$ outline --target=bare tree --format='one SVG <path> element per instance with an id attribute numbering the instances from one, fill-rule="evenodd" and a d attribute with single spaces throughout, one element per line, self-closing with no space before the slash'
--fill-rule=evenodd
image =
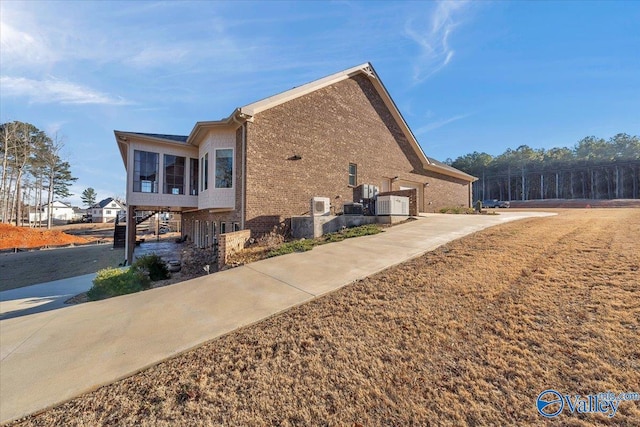
<path id="1" fill-rule="evenodd" d="M 8 171 L 10 155 L 15 138 L 15 127 L 14 122 L 2 124 L 0 128 L 0 150 L 2 150 L 2 167 L 0 183 L 0 214 L 2 217 L 2 222 L 8 222 L 9 190 L 10 184 L 8 184 L 9 175 Z"/>

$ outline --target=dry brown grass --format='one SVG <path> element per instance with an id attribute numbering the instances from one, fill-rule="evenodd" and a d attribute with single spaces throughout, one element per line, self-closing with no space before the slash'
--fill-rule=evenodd
<path id="1" fill-rule="evenodd" d="M 540 425 L 546 422 L 536 411 L 535 400 L 539 392 L 550 387 L 567 393 L 640 392 L 640 210 L 629 209 L 563 211 L 556 217 L 524 220 L 485 230 L 309 303 L 223 337 L 187 353 L 26 420 L 20 425 L 397 425 Z M 621 402 L 617 415 L 612 420 L 599 415 L 561 415 L 555 421 L 565 425 L 640 425 L 640 402 Z"/>

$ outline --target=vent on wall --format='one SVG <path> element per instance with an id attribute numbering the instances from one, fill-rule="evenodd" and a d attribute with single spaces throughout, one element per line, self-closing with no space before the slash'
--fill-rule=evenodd
<path id="1" fill-rule="evenodd" d="M 330 215 L 330 199 L 327 197 L 312 197 L 311 202 L 310 211 L 312 215 L 317 216 Z"/>

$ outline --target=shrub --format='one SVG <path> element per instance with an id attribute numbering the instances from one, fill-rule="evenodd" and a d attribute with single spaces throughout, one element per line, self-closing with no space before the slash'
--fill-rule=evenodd
<path id="1" fill-rule="evenodd" d="M 311 250 L 315 246 L 327 243 L 338 242 L 348 238 L 358 237 L 368 235 L 376 234 L 382 231 L 378 225 L 373 224 L 369 224 L 346 229 L 341 231 L 325 235 L 316 239 L 304 239 L 285 243 L 269 251 L 266 256 L 271 257 L 282 255 L 295 252 L 302 252 Z"/>
<path id="2" fill-rule="evenodd" d="M 205 265 L 209 265 L 212 272 L 216 268 L 218 263 L 217 254 L 212 248 L 198 248 L 192 244 L 188 244 L 183 250 L 181 257 L 181 262 L 182 266 L 181 271 L 183 275 L 192 276 L 190 275 L 197 276 L 205 274 L 203 268 Z"/>
<path id="3" fill-rule="evenodd" d="M 275 248 L 284 243 L 285 237 L 281 234 L 274 231 L 269 233 L 262 236 L 258 239 L 258 244 L 265 247 L 270 248 Z"/>
<path id="4" fill-rule="evenodd" d="M 93 281 L 93 285 L 87 293 L 88 299 L 92 301 L 103 299 L 115 296 L 138 292 L 149 288 L 150 284 L 149 278 L 142 272 L 134 268 L 130 268 L 127 270 L 112 268 L 106 268 L 98 272 L 96 277 Z"/>
<path id="5" fill-rule="evenodd" d="M 377 234 L 383 231 L 381 229 L 377 224 L 369 224 L 360 226 L 346 229 L 339 233 L 346 238 L 358 237 L 363 236 Z"/>
<path id="6" fill-rule="evenodd" d="M 439 209 L 439 212 L 445 214 L 472 214 L 476 212 L 473 208 L 457 207 L 447 207 Z"/>
<path id="7" fill-rule="evenodd" d="M 317 243 L 313 240 L 306 240 L 298 240 L 290 242 L 285 243 L 267 253 L 267 258 L 291 253 L 296 252 L 303 252 L 311 250 Z"/>
<path id="8" fill-rule="evenodd" d="M 132 264 L 132 268 L 139 270 L 143 272 L 147 272 L 151 281 L 156 281 L 166 279 L 170 277 L 168 269 L 165 263 L 159 255 L 155 254 L 149 254 L 139 258 Z"/>

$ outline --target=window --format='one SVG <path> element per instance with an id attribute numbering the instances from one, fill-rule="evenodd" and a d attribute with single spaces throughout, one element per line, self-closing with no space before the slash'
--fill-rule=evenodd
<path id="1" fill-rule="evenodd" d="M 215 151 L 215 188 L 233 188 L 233 149 L 221 149 Z"/>
<path id="2" fill-rule="evenodd" d="M 200 168 L 201 178 L 200 183 L 201 181 L 201 191 L 207 190 L 208 188 L 208 153 L 206 153 L 201 159 Z"/>
<path id="3" fill-rule="evenodd" d="M 184 179 L 185 157 L 164 154 L 164 193 L 177 195 L 184 194 Z"/>
<path id="4" fill-rule="evenodd" d="M 111 215 L 111 210 L 106 210 L 106 215 Z"/>
<path id="5" fill-rule="evenodd" d="M 357 184 L 357 165 L 353 163 L 349 163 L 349 170 L 348 185 L 350 186 L 354 186 L 354 188 Z"/>
<path id="6" fill-rule="evenodd" d="M 240 226 L 238 222 L 233 222 L 232 224 L 232 228 L 234 232 L 240 231 Z"/>
<path id="7" fill-rule="evenodd" d="M 135 150 L 134 155 L 134 173 L 133 192 L 154 193 L 158 193 L 158 187 L 159 157 L 158 153 L 148 152 Z"/>
<path id="8" fill-rule="evenodd" d="M 190 158 L 190 179 L 189 177 L 190 193 L 192 195 L 198 195 L 198 174 L 199 169 L 198 167 L 199 163 L 197 159 Z"/>
<path id="9" fill-rule="evenodd" d="M 220 234 L 222 234 L 226 233 L 226 223 L 224 222 L 220 222 Z"/>

